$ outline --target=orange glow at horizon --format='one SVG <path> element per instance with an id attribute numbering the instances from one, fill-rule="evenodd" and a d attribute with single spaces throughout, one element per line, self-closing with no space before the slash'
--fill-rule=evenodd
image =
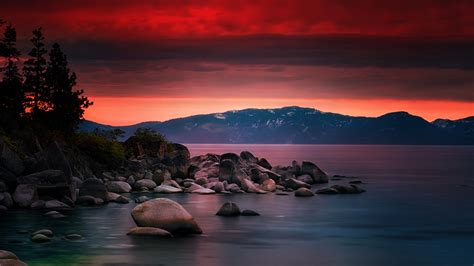
<path id="1" fill-rule="evenodd" d="M 346 115 L 376 117 L 390 112 L 401 111 L 406 111 L 414 115 L 420 116 L 429 121 L 439 118 L 458 119 L 474 115 L 474 103 L 467 102 L 425 100 L 410 100 L 376 99 L 365 100 L 355 99 L 294 99 L 226 98 L 222 99 L 204 98 L 147 98 L 125 97 L 91 97 L 95 104 L 86 111 L 85 118 L 100 123 L 112 125 L 128 125 L 146 121 L 161 121 L 194 115 L 222 112 L 250 108 L 277 108 L 287 106 L 297 106 L 314 108 L 326 112 L 332 112 Z"/>

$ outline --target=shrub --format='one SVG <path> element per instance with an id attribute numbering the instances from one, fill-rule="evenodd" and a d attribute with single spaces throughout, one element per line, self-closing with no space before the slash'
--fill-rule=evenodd
<path id="1" fill-rule="evenodd" d="M 115 140 L 108 139 L 102 135 L 91 133 L 78 133 L 75 137 L 75 143 L 78 148 L 93 159 L 99 162 L 113 167 L 120 166 L 125 159 L 125 152 L 122 144 Z"/>

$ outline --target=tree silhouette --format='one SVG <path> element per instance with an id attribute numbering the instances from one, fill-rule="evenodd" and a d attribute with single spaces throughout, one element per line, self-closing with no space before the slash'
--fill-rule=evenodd
<path id="1" fill-rule="evenodd" d="M 52 109 L 50 113 L 52 117 L 50 121 L 54 121 L 53 127 L 61 131 L 67 133 L 72 133 L 75 129 L 82 118 L 84 113 L 84 109 L 93 104 L 83 94 L 84 90 L 73 90 L 73 88 L 76 84 L 76 75 L 74 72 L 70 73 L 66 56 L 62 51 L 59 44 L 54 43 L 49 54 L 49 60 L 46 72 L 46 85 L 51 94 L 49 100 Z"/>
<path id="2" fill-rule="evenodd" d="M 27 107 L 29 108 L 33 118 L 41 111 L 46 111 L 49 107 L 48 101 L 49 94 L 46 85 L 46 71 L 47 63 L 44 56 L 47 52 L 44 43 L 44 38 L 42 32 L 42 27 L 33 30 L 33 38 L 29 41 L 34 45 L 32 49 L 29 53 L 30 58 L 24 62 L 23 73 L 25 81 L 24 82 L 25 92 L 29 100 Z"/>
<path id="3" fill-rule="evenodd" d="M 16 47 L 16 30 L 10 23 L 4 31 L 4 35 L 1 41 L 2 45 L 2 55 L 6 61 L 3 67 L 2 66 L 3 76 L 0 88 L 0 110 L 2 114 L 14 117 L 19 117 L 23 112 L 24 95 L 22 83 L 22 78 L 20 74 L 16 63 L 19 59 L 20 53 Z"/>

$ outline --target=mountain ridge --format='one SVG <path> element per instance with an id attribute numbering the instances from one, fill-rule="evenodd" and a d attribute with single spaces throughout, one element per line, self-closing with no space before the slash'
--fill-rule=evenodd
<path id="1" fill-rule="evenodd" d="M 470 145 L 474 144 L 474 116 L 464 118 L 456 120 L 439 119 L 429 122 L 421 117 L 413 115 L 404 111 L 391 112 L 377 117 L 351 116 L 328 112 L 324 112 L 313 108 L 293 106 L 265 109 L 250 108 L 239 110 L 233 110 L 219 113 L 201 114 L 159 122 L 151 121 L 125 126 L 113 126 L 100 124 L 92 121 L 83 121 L 78 130 L 88 132 L 98 128 L 106 130 L 118 128 L 126 132 L 124 138 L 129 137 L 138 127 L 148 127 L 162 133 L 172 141 L 184 143 L 234 143 L 249 144 L 253 143 L 284 144 L 437 144 Z"/>

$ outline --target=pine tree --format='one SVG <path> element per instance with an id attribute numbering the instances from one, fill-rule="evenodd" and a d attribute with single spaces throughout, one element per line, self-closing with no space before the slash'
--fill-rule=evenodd
<path id="1" fill-rule="evenodd" d="M 49 107 L 47 101 L 49 95 L 45 85 L 46 79 L 46 69 L 47 63 L 44 56 L 47 52 L 44 43 L 44 38 L 42 32 L 42 27 L 37 29 L 33 30 L 33 36 L 31 40 L 33 47 L 29 54 L 30 58 L 24 62 L 23 72 L 25 80 L 24 82 L 25 92 L 29 101 L 28 106 L 34 118 L 39 112 L 48 110 Z"/>
<path id="2" fill-rule="evenodd" d="M 18 117 L 23 113 L 24 95 L 22 83 L 22 79 L 17 66 L 17 62 L 19 59 L 20 53 L 16 47 L 16 30 L 10 23 L 6 28 L 3 37 L 1 41 L 2 45 L 2 53 L 5 60 L 5 64 L 2 69 L 3 73 L 3 76 L 0 88 L 0 111 L 2 114 L 6 114 L 12 117 Z"/>
<path id="3" fill-rule="evenodd" d="M 54 121 L 54 126 L 59 130 L 65 133 L 72 133 L 75 129 L 82 118 L 83 118 L 84 110 L 93 104 L 83 94 L 84 90 L 73 90 L 73 88 L 76 84 L 76 73 L 70 73 L 66 56 L 61 50 L 59 44 L 55 43 L 49 53 L 49 60 L 46 72 L 46 81 L 47 87 L 51 94 L 48 100 L 51 105 L 52 110 L 51 113 L 52 117 L 51 121 Z"/>

